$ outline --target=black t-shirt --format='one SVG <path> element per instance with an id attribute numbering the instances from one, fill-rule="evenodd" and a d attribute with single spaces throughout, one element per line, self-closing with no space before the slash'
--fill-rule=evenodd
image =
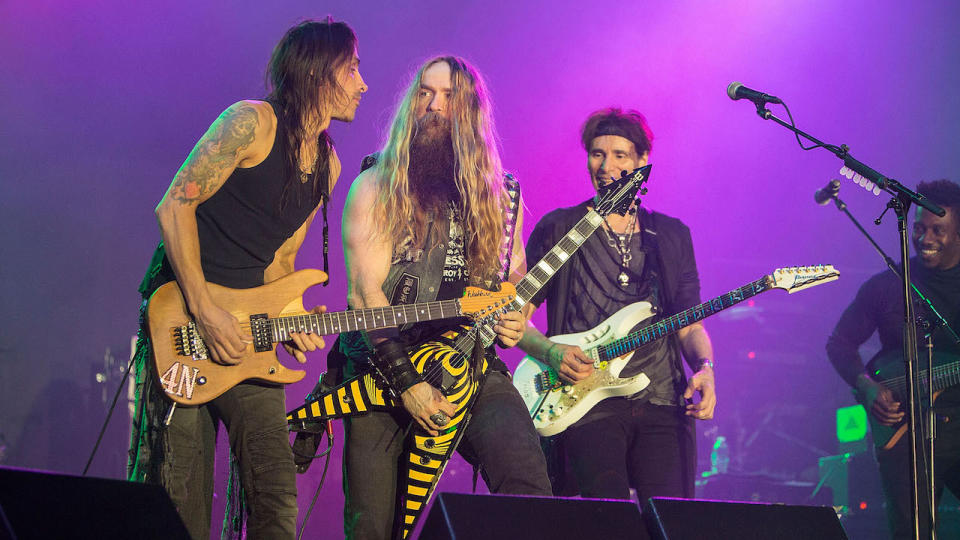
<path id="1" fill-rule="evenodd" d="M 264 271 L 273 261 L 275 253 L 303 224 L 320 202 L 320 196 L 314 185 L 314 174 L 310 174 L 305 182 L 289 182 L 285 174 L 285 159 L 279 141 L 285 136 L 286 120 L 280 107 L 271 103 L 277 119 L 276 135 L 270 152 L 262 162 L 250 168 L 236 168 L 218 191 L 197 207 L 196 215 L 201 264 L 205 279 L 210 282 L 236 289 L 257 287 L 264 284 Z M 163 250 L 161 267 L 150 270 L 142 288 L 149 288 L 146 282 L 169 281 L 176 278 Z M 156 280 L 149 274 L 156 271 L 160 273 Z M 317 174 L 329 174 L 326 169 Z M 161 242 L 158 252 L 164 248 Z"/>
<path id="2" fill-rule="evenodd" d="M 843 313 L 827 343 L 828 357 L 835 368 L 848 384 L 855 386 L 858 375 L 864 371 L 864 366 L 857 349 L 876 331 L 880 337 L 881 349 L 878 355 L 895 354 L 903 350 L 903 304 L 900 278 L 888 270 L 869 278 L 860 288 L 854 300 Z M 944 271 L 925 269 L 914 257 L 911 261 L 911 276 L 914 283 L 929 299 L 954 330 L 960 332 L 960 265 Z M 960 356 L 960 348 L 943 329 L 934 332 L 934 351 Z M 936 403 L 942 406 L 960 405 L 960 386 L 945 390 Z M 919 316 L 926 308 L 918 307 L 916 312 Z M 918 333 L 922 353 L 922 333 Z"/>

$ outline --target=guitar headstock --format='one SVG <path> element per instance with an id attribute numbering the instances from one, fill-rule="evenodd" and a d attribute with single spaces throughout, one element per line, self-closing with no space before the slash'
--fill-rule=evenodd
<path id="1" fill-rule="evenodd" d="M 515 286 L 509 282 L 502 282 L 499 291 L 490 291 L 477 287 L 467 287 L 459 302 L 462 315 L 476 321 L 492 315 L 504 308 L 514 301 L 516 294 Z"/>
<path id="2" fill-rule="evenodd" d="M 785 290 L 791 294 L 798 291 L 839 279 L 839 272 L 831 265 L 815 265 L 813 266 L 799 266 L 778 268 L 767 278 L 770 283 L 770 288 L 777 288 Z"/>
<path id="3" fill-rule="evenodd" d="M 621 178 L 598 188 L 598 193 L 594 200 L 595 211 L 603 217 L 613 213 L 625 215 L 629 208 L 631 203 L 636 198 L 638 191 L 641 195 L 646 193 L 646 188 L 642 188 L 643 184 L 647 182 L 652 165 L 648 164 L 629 173 L 624 172 Z"/>

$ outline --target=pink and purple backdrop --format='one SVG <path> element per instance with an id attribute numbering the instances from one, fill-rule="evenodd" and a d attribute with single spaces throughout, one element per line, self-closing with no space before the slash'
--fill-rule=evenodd
<path id="1" fill-rule="evenodd" d="M 669 2 L 282 2 L 37 2 L 0 2 L 0 226 L 4 232 L 0 250 L 0 431 L 5 441 L 2 464 L 80 473 L 119 377 L 111 371 L 102 385 L 95 380 L 107 350 L 124 364 L 136 326 L 139 282 L 158 236 L 152 210 L 192 145 L 221 110 L 238 99 L 263 96 L 263 71 L 271 49 L 286 28 L 302 19 L 332 15 L 353 25 L 359 37 L 362 72 L 370 87 L 353 124 L 332 126 L 345 171 L 332 200 L 331 287 L 310 292 L 308 302 L 344 309 L 344 276 L 338 226 L 344 197 L 362 156 L 378 147 L 398 95 L 421 60 L 440 52 L 466 56 L 482 70 L 493 93 L 504 162 L 522 180 L 527 204 L 525 234 L 550 209 L 579 202 L 590 193 L 577 131 L 588 112 L 616 104 L 644 112 L 655 134 L 647 205 L 683 219 L 692 228 L 705 298 L 722 294 L 782 265 L 832 263 L 842 271 L 842 280 L 791 297 L 776 291 L 706 323 L 716 345 L 719 397 L 716 421 L 700 423 L 701 470 L 713 437 L 723 433 L 731 442 L 732 467 L 816 482 L 816 458 L 835 451 L 833 409 L 853 402 L 822 352 L 826 336 L 861 282 L 883 264 L 838 211 L 814 205 L 811 194 L 836 175 L 841 164 L 825 151 L 802 152 L 789 132 L 757 117 L 748 102 L 731 102 L 723 91 L 732 80 L 786 99 L 800 127 L 828 142 L 850 144 L 854 156 L 912 187 L 920 180 L 959 176 L 960 160 L 954 131 L 960 121 L 960 39 L 955 27 L 960 7 L 950 2 L 807 1 Z M 881 228 L 870 224 L 886 202 L 844 180 L 841 195 L 889 254 L 897 254 L 894 221 L 889 215 Z M 333 534 L 340 528 L 340 434 L 329 475 L 308 527 Z M 95 475 L 118 477 L 123 471 L 126 411 L 123 404 L 91 469 Z M 290 407 L 300 402 L 324 368 L 324 354 L 314 354 L 305 380 L 286 391 Z M 319 227 L 313 227 L 299 258 L 299 268 L 321 265 Z M 444 489 L 469 490 L 469 468 L 458 462 L 447 474 Z M 320 463 L 298 481 L 304 510 L 319 480 Z M 507 350 L 508 364 L 516 364 L 521 354 Z"/>

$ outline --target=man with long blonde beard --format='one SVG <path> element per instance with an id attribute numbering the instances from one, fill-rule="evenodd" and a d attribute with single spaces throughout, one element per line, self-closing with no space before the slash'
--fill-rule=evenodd
<path id="1" fill-rule="evenodd" d="M 511 229 L 505 216 L 518 186 L 501 168 L 487 91 L 478 72 L 461 58 L 441 57 L 430 60 L 419 70 L 399 107 L 384 148 L 353 183 L 345 206 L 343 224 L 344 252 L 348 278 L 348 304 L 356 309 L 461 297 L 467 284 L 494 288 L 503 276 L 515 283 L 526 272 L 520 217 Z M 347 419 L 344 460 L 345 530 L 347 538 L 384 539 L 397 536 L 400 529 L 395 516 L 399 460 L 411 422 L 436 437 L 456 411 L 440 390 L 423 380 L 407 356 L 409 349 L 454 326 L 449 321 L 436 324 L 418 324 L 408 328 L 341 334 L 337 350 L 347 359 L 343 371 L 347 377 L 375 365 L 406 409 L 395 413 L 377 412 Z M 537 436 L 523 402 L 509 380 L 506 367 L 491 348 L 483 352 L 489 365 L 458 451 L 479 470 L 492 493 L 550 495 L 550 486 Z M 500 347 L 513 347 L 521 339 L 525 324 L 520 312 L 504 313 L 494 327 Z"/>

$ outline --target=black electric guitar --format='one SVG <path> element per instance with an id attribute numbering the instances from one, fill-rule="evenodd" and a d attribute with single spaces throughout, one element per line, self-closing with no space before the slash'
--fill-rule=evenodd
<path id="1" fill-rule="evenodd" d="M 896 400 L 902 403 L 906 402 L 906 388 L 905 365 L 901 351 L 896 351 L 876 356 L 867 364 L 867 371 L 873 379 L 893 391 Z M 943 391 L 953 386 L 960 385 L 960 358 L 949 353 L 933 352 L 933 397 L 934 403 Z M 862 392 L 854 390 L 854 393 L 858 401 L 867 408 L 867 416 L 875 444 L 879 449 L 890 450 L 903 438 L 907 430 L 906 418 L 897 424 L 889 426 L 880 423 L 870 411 L 869 406 Z M 917 362 L 921 369 L 917 381 L 922 393 L 919 397 L 922 403 L 926 403 L 927 384 L 931 379 L 927 364 L 925 353 L 920 353 Z M 925 414 L 922 421 L 926 423 Z"/>
<path id="2" fill-rule="evenodd" d="M 453 328 L 438 337 L 407 351 L 411 361 L 424 380 L 438 388 L 457 409 L 441 434 L 435 438 L 414 425 L 401 460 L 405 465 L 402 475 L 405 484 L 398 488 L 397 510 L 401 518 L 400 538 L 406 538 L 413 529 L 430 498 L 449 459 L 463 435 L 479 387 L 489 367 L 485 358 L 479 360 L 480 365 L 471 365 L 474 348 L 478 344 L 485 348 L 491 345 L 496 337 L 493 327 L 500 316 L 498 312 L 471 325 Z M 651 166 L 647 165 L 602 188 L 594 206 L 517 284 L 515 299 L 499 312 L 519 311 L 549 280 L 603 222 L 603 217 L 614 212 L 624 214 L 648 177 Z M 293 431 L 311 423 L 376 410 L 394 410 L 403 405 L 387 391 L 387 387 L 375 371 L 371 370 L 349 380 L 288 413 L 288 423 Z"/>

